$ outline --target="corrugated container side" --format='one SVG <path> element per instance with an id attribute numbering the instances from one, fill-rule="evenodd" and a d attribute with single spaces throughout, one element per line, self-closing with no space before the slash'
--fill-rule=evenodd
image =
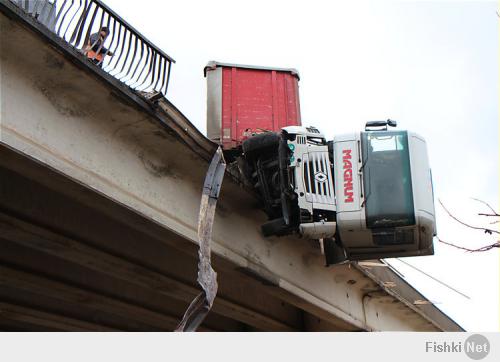
<path id="1" fill-rule="evenodd" d="M 247 137 L 249 133 L 267 130 L 272 131 L 279 131 L 282 127 L 301 124 L 299 95 L 298 90 L 298 76 L 291 72 L 269 69 L 253 69 L 247 66 L 243 68 L 235 66 L 219 66 L 206 69 L 207 83 L 207 133 L 209 138 L 221 144 L 225 150 L 237 147 Z"/>

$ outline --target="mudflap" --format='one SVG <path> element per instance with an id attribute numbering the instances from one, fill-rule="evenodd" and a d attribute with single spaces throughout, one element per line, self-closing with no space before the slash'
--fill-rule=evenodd
<path id="1" fill-rule="evenodd" d="M 324 238 L 323 241 L 323 246 L 326 266 L 328 266 L 341 263 L 347 260 L 347 255 L 346 257 L 345 249 L 337 243 L 335 239 L 331 238 Z"/>

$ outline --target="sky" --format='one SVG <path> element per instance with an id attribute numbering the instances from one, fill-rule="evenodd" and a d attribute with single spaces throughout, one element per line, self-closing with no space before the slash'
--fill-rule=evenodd
<path id="1" fill-rule="evenodd" d="M 157 46 L 175 59 L 167 96 L 202 132 L 206 131 L 206 80 L 203 76 L 203 68 L 211 59 L 223 62 L 297 68 L 300 73 L 300 95 L 302 124 L 316 126 L 331 139 L 338 134 L 364 130 L 364 122 L 390 118 L 398 121 L 398 128 L 417 132 L 427 140 L 435 190 L 438 235 L 444 240 L 474 249 L 495 242 L 494 237 L 466 228 L 450 218 L 439 204 L 438 199 L 456 216 L 475 225 L 490 227 L 491 219 L 476 215 L 489 209 L 471 198 L 482 199 L 499 211 L 498 174 L 499 22 L 497 2 L 471 2 L 439 1 L 400 2 L 266 1 L 261 0 L 243 1 L 216 0 L 208 1 L 139 1 L 105 0 L 108 5 Z M 434 256 L 386 260 L 395 268 L 419 291 L 468 331 L 500 331 L 500 249 L 479 253 L 468 253 L 436 242 Z M 405 261 L 467 296 L 462 295 L 408 266 Z"/>

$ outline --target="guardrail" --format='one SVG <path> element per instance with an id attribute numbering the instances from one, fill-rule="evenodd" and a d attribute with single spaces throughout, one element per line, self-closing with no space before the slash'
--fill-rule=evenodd
<path id="1" fill-rule="evenodd" d="M 114 77 L 135 90 L 147 92 L 156 91 L 166 94 L 170 78 L 171 64 L 176 61 L 155 46 L 135 29 L 99 0 L 10 0 L 26 13 L 48 28 L 66 42 L 83 53 L 87 54 L 88 59 Z M 103 47 L 109 49 L 113 56 L 107 55 L 101 60 L 96 60 L 96 54 L 92 58 L 86 51 L 97 43 L 90 44 L 91 35 L 98 32 L 103 27 L 108 27 L 109 35 L 98 47 L 96 53 L 100 53 Z"/>

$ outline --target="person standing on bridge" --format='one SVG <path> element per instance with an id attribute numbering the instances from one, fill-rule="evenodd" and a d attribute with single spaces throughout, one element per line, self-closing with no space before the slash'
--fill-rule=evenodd
<path id="1" fill-rule="evenodd" d="M 104 47 L 104 43 L 109 34 L 109 28 L 104 26 L 100 28 L 99 33 L 95 33 L 90 36 L 84 51 L 84 54 L 95 64 L 102 68 L 104 57 L 106 55 L 113 56 L 114 54 L 108 49 Z"/>

